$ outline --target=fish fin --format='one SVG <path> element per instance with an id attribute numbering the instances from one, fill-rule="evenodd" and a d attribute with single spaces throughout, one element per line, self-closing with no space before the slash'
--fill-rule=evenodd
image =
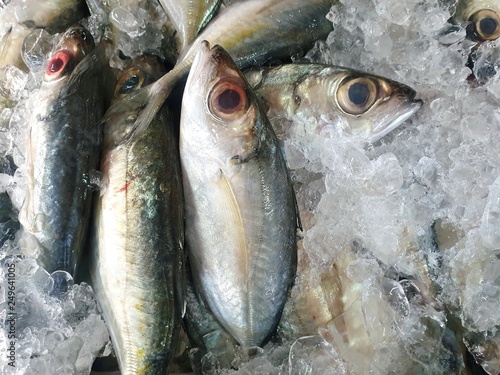
<path id="1" fill-rule="evenodd" d="M 76 67 L 72 73 L 66 86 L 70 91 L 65 91 L 61 94 L 67 96 L 74 94 L 76 89 L 79 85 L 74 81 L 81 81 L 84 79 L 88 79 L 88 73 L 91 72 L 95 75 L 101 75 L 110 58 L 111 58 L 113 51 L 112 45 L 108 43 L 100 43 L 97 47 L 86 56 L 83 59 Z"/>
<path id="2" fill-rule="evenodd" d="M 219 9 L 223 2 L 222 0 L 215 0 L 212 5 L 208 10 L 207 8 L 207 12 L 204 17 L 201 21 L 196 32 L 197 35 L 203 30 L 217 13 Z"/>

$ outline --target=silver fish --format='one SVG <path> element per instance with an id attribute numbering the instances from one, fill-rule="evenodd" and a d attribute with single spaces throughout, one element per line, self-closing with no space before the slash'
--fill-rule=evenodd
<path id="1" fill-rule="evenodd" d="M 129 142 L 136 113 L 122 100 L 126 93 L 133 91 L 159 77 L 163 72 L 160 68 L 159 61 L 151 56 L 145 56 L 136 60 L 129 69 L 122 74 L 117 83 L 114 100 L 123 110 L 105 123 L 101 167 L 104 185 L 96 205 L 90 273 L 95 293 L 108 326 L 122 374 L 167 374 L 177 346 L 183 306 L 184 264 L 183 235 L 182 191 L 177 141 L 174 124 L 176 118 L 167 106 L 162 107 L 145 132 L 135 142 Z"/>
<path id="2" fill-rule="evenodd" d="M 180 134 L 180 150 L 185 198 L 186 238 L 195 285 L 199 293 L 221 324 L 245 348 L 263 345 L 276 327 L 290 287 L 293 281 L 296 265 L 296 231 L 298 218 L 293 190 L 282 152 L 279 148 L 276 137 L 248 84 L 227 52 L 220 45 L 210 49 L 208 42 L 203 42 L 187 81 L 182 102 Z"/>
<path id="3" fill-rule="evenodd" d="M 412 88 L 397 82 L 378 76 L 342 67 L 317 64 L 289 64 L 276 67 L 252 69 L 244 73 L 250 84 L 263 99 L 269 109 L 268 116 L 273 125 L 283 118 L 292 118 L 296 113 L 306 117 L 328 115 L 347 136 L 371 142 L 375 142 L 400 125 L 415 113 L 422 105 L 422 100 L 414 100 L 416 93 Z"/>
<path id="4" fill-rule="evenodd" d="M 185 48 L 195 39 L 198 34 L 208 23 L 217 12 L 223 0 L 158 0 L 167 13 L 170 19 L 173 23 L 177 31 L 181 50 Z"/>
<path id="5" fill-rule="evenodd" d="M 61 40 L 47 63 L 44 80 L 35 98 L 31 119 L 31 128 L 28 135 L 26 160 L 28 178 L 27 195 L 20 213 L 20 221 L 25 229 L 36 237 L 41 248 L 38 262 L 50 273 L 57 270 L 69 272 L 73 277 L 85 241 L 90 217 L 92 191 L 89 186 L 93 171 L 97 169 L 101 135 L 100 120 L 104 111 L 105 101 L 103 84 L 109 50 L 104 44 L 94 49 L 93 38 L 87 30 L 80 26 L 74 26 L 63 34 Z"/>

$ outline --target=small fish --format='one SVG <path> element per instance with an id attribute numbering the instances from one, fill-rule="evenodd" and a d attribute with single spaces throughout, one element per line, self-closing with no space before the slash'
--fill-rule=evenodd
<path id="1" fill-rule="evenodd" d="M 285 338 L 294 339 L 305 336 L 320 334 L 341 356 L 348 366 L 355 369 L 354 373 L 369 373 L 376 369 L 377 364 L 375 360 L 382 348 L 400 335 L 403 340 L 399 347 L 408 354 L 404 356 L 405 360 L 397 364 L 398 373 L 424 373 L 426 356 L 434 354 L 444 359 L 442 365 L 445 373 L 465 374 L 462 348 L 446 326 L 446 316 L 443 311 L 443 306 L 434 296 L 432 283 L 423 257 L 415 257 L 415 275 L 409 275 L 392 266 L 387 265 L 377 258 L 358 240 L 354 240 L 350 245 L 340 251 L 330 269 L 321 272 L 314 268 L 304 251 L 299 263 L 298 280 L 286 305 L 280 325 L 280 332 Z M 410 231 L 406 231 L 400 238 L 401 244 L 407 253 L 417 255 L 419 250 Z M 408 322 L 417 326 L 417 330 L 408 329 Z M 404 336 L 399 331 L 406 329 Z M 382 373 L 388 373 L 381 369 L 377 369 Z"/>
<path id="2" fill-rule="evenodd" d="M 186 240 L 193 277 L 197 291 L 226 330 L 245 348 L 263 345 L 269 338 L 278 323 L 289 289 L 293 282 L 296 266 L 296 230 L 298 223 L 295 196 L 283 155 L 273 130 L 247 82 L 227 52 L 220 46 L 210 47 L 206 40 L 201 45 L 187 81 L 182 102 L 180 133 L 180 151 L 185 198 Z"/>
<path id="3" fill-rule="evenodd" d="M 49 273 L 59 270 L 67 272 L 74 276 L 78 260 L 86 239 L 88 224 L 90 217 L 92 192 L 90 181 L 93 171 L 97 170 L 101 138 L 101 128 L 99 124 L 105 107 L 104 83 L 107 71 L 109 50 L 107 44 L 102 44 L 95 49 L 92 35 L 82 26 L 74 26 L 66 31 L 47 62 L 44 79 L 34 101 L 28 136 L 26 161 L 28 178 L 26 198 L 20 213 L 20 221 L 25 230 L 33 234 L 41 247 L 39 262 Z"/>
<path id="4" fill-rule="evenodd" d="M 136 114 L 134 108 L 129 108 L 123 98 L 126 94 L 152 82 L 164 73 L 160 60 L 152 56 L 143 56 L 132 61 L 132 66 L 119 77 L 116 87 L 114 100 L 122 111 L 105 123 L 101 167 L 103 175 L 103 185 L 100 196 L 96 202 L 90 274 L 97 299 L 108 327 L 122 375 L 143 374 L 166 374 L 176 351 L 184 302 L 184 272 L 182 191 L 177 141 L 174 124 L 179 120 L 166 105 L 162 107 L 145 132 L 137 140 L 130 141 Z"/>
<path id="5" fill-rule="evenodd" d="M 167 13 L 170 19 L 173 23 L 178 34 L 181 50 L 187 47 L 196 37 L 199 33 L 208 23 L 217 12 L 223 0 L 160 0 L 160 3 Z"/>
<path id="6" fill-rule="evenodd" d="M 422 106 L 422 100 L 414 100 L 416 92 L 406 85 L 378 76 L 342 67 L 314 64 L 289 64 L 281 66 L 248 70 L 245 75 L 250 84 L 263 99 L 269 109 L 268 116 L 272 123 L 284 117 L 290 118 L 298 113 L 306 117 L 324 115 L 329 115 L 338 125 L 347 136 L 364 140 L 372 143 L 380 139 L 412 116 Z"/>

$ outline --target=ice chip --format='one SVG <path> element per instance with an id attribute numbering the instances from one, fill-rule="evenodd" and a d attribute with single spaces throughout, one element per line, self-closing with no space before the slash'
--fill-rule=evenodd
<path id="1" fill-rule="evenodd" d="M 288 361 L 289 370 L 288 375 L 309 375 L 325 373 L 326 372 L 338 375 L 347 374 L 346 368 L 340 356 L 332 346 L 320 336 L 308 336 L 297 339 L 291 346 Z"/>
<path id="2" fill-rule="evenodd" d="M 113 24 L 120 30 L 126 33 L 133 38 L 137 37 L 145 33 L 144 25 L 140 25 L 139 22 L 133 14 L 128 10 L 123 7 L 119 6 L 111 11 L 110 15 L 110 19 Z"/>
<path id="3" fill-rule="evenodd" d="M 48 32 L 43 29 L 34 29 L 31 33 L 26 36 L 23 42 L 22 51 L 22 57 L 24 62 L 31 72 L 36 73 L 44 69 L 44 65 L 46 60 L 46 56 L 50 53 L 52 46 L 52 36 Z"/>
<path id="4" fill-rule="evenodd" d="M 487 202 L 481 219 L 480 230 L 481 236 L 486 246 L 493 250 L 500 248 L 500 177 L 498 177 L 490 187 Z"/>

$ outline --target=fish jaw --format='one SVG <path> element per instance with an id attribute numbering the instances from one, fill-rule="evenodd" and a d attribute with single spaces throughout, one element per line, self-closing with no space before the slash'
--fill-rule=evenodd
<path id="1" fill-rule="evenodd" d="M 209 48 L 208 43 L 202 42 L 186 84 L 182 111 L 180 145 L 186 206 L 186 238 L 195 286 L 202 298 L 225 329 L 244 347 L 262 346 L 276 326 L 294 276 L 296 265 L 296 245 L 295 234 L 296 216 L 293 191 L 282 154 L 277 145 L 277 140 L 245 80 L 228 55 L 221 47 Z M 248 102 L 235 117 L 222 114 L 218 117 L 214 109 L 218 104 L 223 110 L 226 103 L 214 103 L 212 94 L 222 86 L 240 92 L 240 98 L 247 97 Z"/>
<path id="2" fill-rule="evenodd" d="M 391 111 L 389 110 L 385 118 L 381 115 L 379 121 L 375 121 L 371 135 L 366 138 L 366 141 L 370 143 L 374 143 L 398 127 L 414 115 L 418 109 L 420 109 L 424 102 L 420 99 L 414 99 L 417 93 L 412 89 L 404 85 L 400 85 L 398 91 L 394 94 L 398 96 L 398 100 L 395 105 L 395 109 Z"/>

